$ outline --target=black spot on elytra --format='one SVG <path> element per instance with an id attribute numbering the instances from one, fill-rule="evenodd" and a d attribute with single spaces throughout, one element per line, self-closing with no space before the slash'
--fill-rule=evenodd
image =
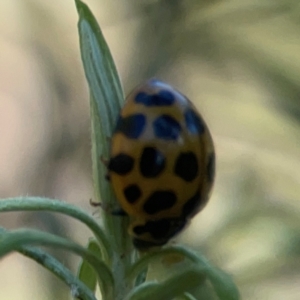
<path id="1" fill-rule="evenodd" d="M 158 150 L 153 147 L 145 147 L 143 151 L 140 162 L 140 168 L 141 174 L 145 177 L 149 178 L 158 176 L 159 173 L 164 169 L 165 165 L 165 158 L 163 154 Z"/>
<path id="2" fill-rule="evenodd" d="M 145 202 L 145 203 L 143 207 L 145 212 L 148 214 L 152 215 L 164 210 L 171 208 L 175 203 L 177 199 L 175 193 L 171 191 L 156 191 L 152 193 L 152 194 Z"/>
<path id="3" fill-rule="evenodd" d="M 138 236 L 148 232 L 154 240 L 152 241 L 145 241 L 138 238 L 134 238 L 133 241 L 134 246 L 139 249 L 147 248 L 155 246 L 159 246 L 169 242 L 167 241 L 181 231 L 184 227 L 186 223 L 186 219 L 162 219 L 155 221 L 148 221 L 143 225 L 135 226 L 132 231 Z"/>
<path id="4" fill-rule="evenodd" d="M 124 194 L 126 198 L 127 201 L 132 204 L 136 202 L 140 197 L 142 193 L 140 189 L 137 185 L 133 184 L 128 186 L 124 189 Z"/>
<path id="5" fill-rule="evenodd" d="M 154 120 L 153 125 L 154 132 L 156 137 L 161 139 L 168 140 L 177 140 L 181 130 L 181 127 L 177 120 L 172 117 L 168 115 L 163 114 Z"/>
<path id="6" fill-rule="evenodd" d="M 175 100 L 175 98 L 172 92 L 166 90 L 162 90 L 157 93 L 158 94 L 153 94 L 151 95 L 144 92 L 141 92 L 137 94 L 135 98 L 135 102 L 139 104 L 142 104 L 149 107 L 152 106 L 169 106 L 173 104 Z"/>
<path id="7" fill-rule="evenodd" d="M 120 175 L 125 175 L 131 171 L 133 167 L 134 163 L 134 159 L 130 156 L 126 154 L 122 154 L 123 153 L 116 155 L 117 156 L 111 158 L 108 165 L 108 169 Z"/>
<path id="8" fill-rule="evenodd" d="M 149 241 L 137 238 L 133 238 L 132 242 L 133 242 L 134 247 L 137 249 L 143 250 L 144 249 L 148 249 L 154 247 L 160 246 L 166 243 L 168 241 L 162 241 L 164 242 L 158 241 Z"/>
<path id="9" fill-rule="evenodd" d="M 209 156 L 208 160 L 207 171 L 208 180 L 211 184 L 213 182 L 215 174 L 215 154 L 213 153 L 212 152 Z"/>
<path id="10" fill-rule="evenodd" d="M 178 157 L 175 164 L 175 173 L 184 180 L 188 182 L 189 182 L 193 181 L 196 177 L 198 173 L 198 164 L 196 155 L 192 152 L 184 152 L 186 153 L 181 153 Z"/>
<path id="11" fill-rule="evenodd" d="M 192 109 L 189 109 L 185 111 L 184 115 L 186 124 L 188 131 L 192 134 L 199 134 L 199 135 L 203 133 L 205 129 L 205 127 L 202 121 L 196 112 Z"/>
<path id="12" fill-rule="evenodd" d="M 171 226 L 170 220 L 168 219 L 160 219 L 162 220 L 153 221 L 149 221 L 144 224 L 146 225 L 140 225 L 133 228 L 133 232 L 137 235 L 141 235 L 145 233 L 150 233 L 152 236 L 153 237 L 157 239 L 165 237 L 169 231 Z"/>
<path id="13" fill-rule="evenodd" d="M 142 114 L 135 114 L 123 118 L 123 117 L 120 116 L 116 127 L 116 132 L 120 132 L 124 134 L 127 138 L 135 139 L 139 138 L 143 131 L 146 125 L 146 117 Z"/>
<path id="14" fill-rule="evenodd" d="M 196 212 L 197 212 L 198 207 L 201 205 L 201 197 L 200 192 L 198 189 L 195 194 L 189 199 L 187 201 L 183 207 L 182 212 L 182 217 L 188 218 L 188 217 L 192 215 Z"/>

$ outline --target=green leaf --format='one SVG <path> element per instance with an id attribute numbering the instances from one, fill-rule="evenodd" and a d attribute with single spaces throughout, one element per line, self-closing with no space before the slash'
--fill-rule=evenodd
<path id="1" fill-rule="evenodd" d="M 116 285 L 118 290 L 117 297 L 121 298 L 124 294 L 124 290 L 128 290 L 128 286 L 123 276 L 127 267 L 131 262 L 133 256 L 128 252 L 132 252 L 132 244 L 127 232 L 129 221 L 128 217 L 117 217 L 108 212 L 110 210 L 119 206 L 110 184 L 106 179 L 107 169 L 102 161 L 109 158 L 110 145 L 109 141 L 115 127 L 119 113 L 124 101 L 123 93 L 119 77 L 114 62 L 107 44 L 99 26 L 94 16 L 86 4 L 79 0 L 75 0 L 76 5 L 79 15 L 78 29 L 79 31 L 81 55 L 85 73 L 89 85 L 90 91 L 91 122 L 92 132 L 92 159 L 93 177 L 96 200 L 101 202 L 104 212 L 102 216 L 103 223 L 111 244 L 117 255 L 115 255 L 112 264 L 112 268 L 115 275 Z M 128 253 L 125 257 L 123 253 Z"/>
<path id="2" fill-rule="evenodd" d="M 187 291 L 191 290 L 204 283 L 205 277 L 203 270 L 196 267 L 185 270 L 185 271 L 175 275 L 161 283 L 157 284 L 146 283 L 134 289 L 130 295 L 125 300 L 148 300 L 157 299 L 172 300 L 177 296 Z"/>
<path id="3" fill-rule="evenodd" d="M 65 266 L 52 256 L 44 251 L 40 249 L 34 247 L 26 246 L 21 246 L 18 252 L 32 259 L 45 268 L 53 274 L 64 282 L 70 289 L 74 297 L 79 298 L 83 300 L 96 300 L 96 299 L 91 290 L 77 278 L 72 274 L 70 270 L 65 267 Z M 5 229 L 0 227 L 0 242 L 7 232 Z"/>
<path id="4" fill-rule="evenodd" d="M 85 224 L 91 229 L 99 243 L 102 247 L 103 255 L 105 261 L 109 261 L 112 255 L 111 247 L 104 232 L 95 219 L 86 212 L 82 210 L 78 207 L 65 202 L 53 199 L 37 197 L 19 197 L 17 198 L 1 199 L 0 204 L 0 212 L 19 211 L 48 211 L 60 213 L 67 215 L 79 220 Z"/>
<path id="5" fill-rule="evenodd" d="M 159 283 L 153 282 L 145 282 L 145 283 L 139 286 L 132 290 L 130 294 L 124 299 L 127 300 L 136 300 L 134 299 L 140 300 L 145 298 L 143 297 L 148 297 L 148 295 L 150 295 L 159 287 Z M 152 299 L 154 299 L 153 297 Z"/>
<path id="6" fill-rule="evenodd" d="M 72 274 L 70 270 L 65 267 L 62 263 L 46 252 L 40 249 L 34 247 L 24 246 L 19 248 L 18 252 L 32 259 L 45 268 L 57 277 L 61 279 L 70 289 L 73 295 L 83 300 L 97 300 L 93 294 L 88 287 Z M 0 227 L 0 240 L 8 231 Z"/>
<path id="7" fill-rule="evenodd" d="M 135 282 L 135 286 L 138 286 L 145 282 L 147 277 L 148 269 L 147 267 L 146 269 L 145 269 L 137 275 Z"/>
<path id="8" fill-rule="evenodd" d="M 64 238 L 59 237 L 55 235 L 35 230 L 27 229 L 20 229 L 3 234 L 2 237 L 0 247 L 0 257 L 2 257 L 13 251 L 19 251 L 22 247 L 30 245 L 55 246 L 53 247 L 69 250 L 79 255 L 85 259 L 92 266 L 98 277 L 102 294 L 107 298 L 104 299 L 112 300 L 114 292 L 114 280 L 111 272 L 109 268 L 97 257 L 93 253 L 81 246 Z"/>
<path id="9" fill-rule="evenodd" d="M 81 55 L 85 73 L 89 85 L 91 96 L 92 141 L 92 147 L 93 171 L 95 190 L 97 198 L 107 202 L 112 201 L 113 195 L 109 185 L 105 180 L 105 176 L 107 171 L 100 158 L 108 158 L 109 154 L 109 146 L 108 140 L 111 136 L 115 127 L 119 112 L 123 104 L 124 98 L 120 80 L 112 57 L 108 46 L 97 22 L 87 5 L 79 0 L 75 0 L 79 16 L 78 28 L 79 32 Z"/>
<path id="10" fill-rule="evenodd" d="M 183 293 L 185 294 L 180 297 L 179 296 L 179 300 L 197 300 L 195 297 L 188 293 Z"/>
<path id="11" fill-rule="evenodd" d="M 224 272 L 213 266 L 202 256 L 198 254 L 187 248 L 179 246 L 174 246 L 172 247 L 165 247 L 159 250 L 152 251 L 145 255 L 133 265 L 129 271 L 128 276 L 132 279 L 136 276 L 146 267 L 152 262 L 156 260 L 159 260 L 165 256 L 171 255 L 175 254 L 180 255 L 184 258 L 189 260 L 199 267 L 203 271 L 205 275 L 210 281 L 212 285 L 217 296 L 222 300 L 239 300 L 240 296 L 239 292 L 231 277 Z"/>
<path id="12" fill-rule="evenodd" d="M 93 291 L 95 292 L 96 288 L 97 280 L 97 275 L 93 269 L 90 265 L 86 260 L 82 260 L 81 265 L 80 263 L 78 274 L 78 278 L 85 284 Z M 99 258 L 101 257 L 101 251 L 98 244 L 96 240 L 92 239 L 91 239 L 88 244 L 88 245 L 87 249 L 93 253 Z"/>
<path id="13" fill-rule="evenodd" d="M 207 273 L 208 277 L 212 284 L 216 293 L 221 300 L 238 300 L 240 299 L 240 295 L 238 290 L 231 277 L 220 269 L 211 266 L 209 267 L 211 268 L 207 269 Z"/>

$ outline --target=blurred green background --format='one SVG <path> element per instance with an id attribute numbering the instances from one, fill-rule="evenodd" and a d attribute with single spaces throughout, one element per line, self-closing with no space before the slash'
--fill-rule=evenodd
<path id="1" fill-rule="evenodd" d="M 197 216 L 179 240 L 204 253 L 212 262 L 231 274 L 240 288 L 243 299 L 271 299 L 300 300 L 300 20 L 300 2 L 293 0 L 86 0 L 102 27 L 119 70 L 126 94 L 140 82 L 154 76 L 169 82 L 189 97 L 200 110 L 211 130 L 215 143 L 217 155 L 217 177 L 211 200 L 203 212 Z M 65 200 L 93 212 L 88 200 L 93 197 L 91 171 L 90 144 L 89 95 L 80 59 L 77 29 L 77 16 L 74 1 L 0 0 L 0 194 L 1 198 L 23 195 L 46 196 Z M 13 254 L 0 261 L 0 299 L 20 300 L 35 299 L 67 299 L 68 290 L 39 266 L 17 254 Z M 36 227 L 66 236 L 84 244 L 91 233 L 76 222 L 46 213 L 7 213 L 0 216 L 0 225 L 9 228 Z M 64 253 L 51 251 L 74 270 L 78 260 Z"/>

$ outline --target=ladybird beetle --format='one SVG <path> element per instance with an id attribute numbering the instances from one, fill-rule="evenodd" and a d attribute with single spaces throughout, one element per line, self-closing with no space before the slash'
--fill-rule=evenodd
<path id="1" fill-rule="evenodd" d="M 137 249 L 142 250 L 166 244 L 173 237 L 183 229 L 190 219 L 204 207 L 208 200 L 214 179 L 215 167 L 215 154 L 211 135 L 203 119 L 194 106 L 186 97 L 169 85 L 156 79 L 151 79 L 134 90 L 127 98 L 124 106 L 121 111 L 111 142 L 110 157 L 108 164 L 108 175 L 122 210 L 130 217 L 129 233 L 133 238 L 133 244 Z"/>

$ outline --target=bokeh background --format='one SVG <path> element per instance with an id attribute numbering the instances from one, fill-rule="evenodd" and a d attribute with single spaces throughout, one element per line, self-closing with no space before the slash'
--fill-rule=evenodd
<path id="1" fill-rule="evenodd" d="M 192 224 L 179 240 L 201 251 L 216 265 L 233 275 L 244 299 L 300 300 L 300 21 L 300 2 L 294 0 L 86 0 L 99 21 L 115 59 L 126 93 L 142 81 L 153 76 L 166 80 L 189 97 L 199 109 L 209 125 L 214 138 L 217 155 L 217 177 L 212 197 L 205 210 L 194 219 Z M 77 29 L 77 15 L 73 1 L 1 0 L 0 11 L 0 198 L 24 195 L 46 196 L 65 200 L 93 212 L 88 200 L 93 197 L 90 150 L 89 95 L 80 59 Z M 0 261 L 0 299 L 20 300 L 35 299 L 67 299 L 69 291 L 58 280 L 31 261 L 17 254 L 11 254 Z M 74 221 L 48 213 L 1 213 L 0 225 L 10 229 L 23 226 L 38 228 L 63 235 L 84 244 L 91 233 Z M 75 271 L 77 260 L 64 253 L 51 251 Z"/>

